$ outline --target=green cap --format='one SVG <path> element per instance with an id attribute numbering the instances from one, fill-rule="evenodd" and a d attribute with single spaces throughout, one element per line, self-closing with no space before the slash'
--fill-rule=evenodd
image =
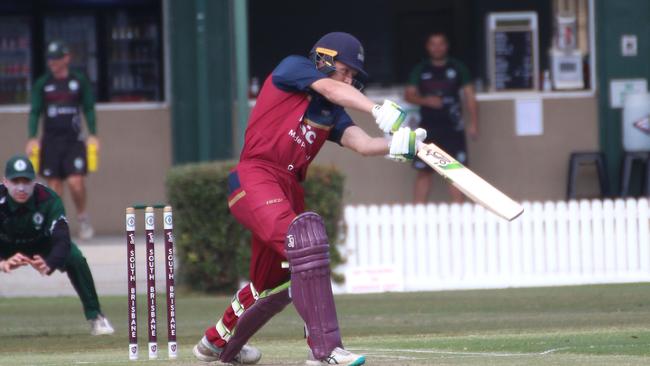
<path id="1" fill-rule="evenodd" d="M 26 178 L 30 180 L 35 180 L 35 172 L 32 164 L 26 156 L 22 155 L 15 155 L 7 161 L 5 169 L 5 177 L 10 180 L 17 178 Z"/>
<path id="2" fill-rule="evenodd" d="M 59 40 L 54 41 L 50 42 L 47 48 L 47 59 L 59 59 L 63 57 L 69 53 L 69 48 L 64 42 Z"/>

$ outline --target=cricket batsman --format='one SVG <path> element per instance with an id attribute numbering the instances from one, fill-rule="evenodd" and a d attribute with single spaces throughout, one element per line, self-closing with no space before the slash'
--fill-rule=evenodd
<path id="1" fill-rule="evenodd" d="M 27 156 L 17 155 L 7 161 L 3 180 L 0 186 L 0 271 L 9 274 L 21 266 L 30 266 L 44 276 L 50 276 L 56 269 L 66 272 L 83 305 L 84 313 L 91 326 L 91 335 L 113 335 L 114 330 L 106 317 L 102 314 L 92 275 L 87 262 L 81 251 L 71 240 L 62 200 L 52 189 L 35 182 L 35 171 Z"/>
<path id="2" fill-rule="evenodd" d="M 220 319 L 206 330 L 203 337 L 192 351 L 200 361 L 245 364 L 255 364 L 261 359 L 261 352 L 246 343 L 268 320 L 292 302 L 305 323 L 309 351 L 306 365 L 363 365 L 366 357 L 346 351 L 341 339 L 330 280 L 329 244 L 322 218 L 316 212 L 305 212 L 302 183 L 309 165 L 326 141 L 332 141 L 365 156 L 387 155 L 396 160 L 411 160 L 416 153 L 418 144 L 424 140 L 426 132 L 420 129 L 414 131 L 400 126 L 406 114 L 401 107 L 389 100 L 378 106 L 359 91 L 366 76 L 364 69 L 364 51 L 360 42 L 349 33 L 335 32 L 326 34 L 314 45 L 308 57 L 292 55 L 282 60 L 264 83 L 250 118 L 239 163 L 229 175 L 229 207 L 236 219 L 252 232 L 252 252 L 250 268 L 250 283 L 239 290 Z M 392 135 L 390 139 L 371 137 L 354 124 L 344 107 L 372 114 L 381 130 Z M 281 268 L 284 261 L 289 262 L 289 269 Z"/>

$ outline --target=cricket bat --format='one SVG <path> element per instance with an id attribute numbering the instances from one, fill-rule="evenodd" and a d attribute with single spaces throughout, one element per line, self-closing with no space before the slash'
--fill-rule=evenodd
<path id="1" fill-rule="evenodd" d="M 501 217 L 511 221 L 521 215 L 524 211 L 523 207 L 456 160 L 439 147 L 433 144 L 421 144 L 417 156 L 444 178 L 450 180 L 453 185 L 474 201 Z"/>

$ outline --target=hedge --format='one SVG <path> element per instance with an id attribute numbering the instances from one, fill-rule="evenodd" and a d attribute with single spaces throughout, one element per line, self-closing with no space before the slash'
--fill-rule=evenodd
<path id="1" fill-rule="evenodd" d="M 208 292 L 230 292 L 236 289 L 241 278 L 248 278 L 248 273 L 250 254 L 250 233 L 236 221 L 229 211 L 227 203 L 227 176 L 235 162 L 221 162 L 180 165 L 172 168 L 168 173 L 166 183 L 169 201 L 174 210 L 174 231 L 177 254 L 179 281 L 193 290 Z M 339 239 L 339 224 L 342 212 L 343 175 L 336 168 L 316 165 L 310 168 L 308 176 L 303 185 L 307 210 L 313 211 L 323 216 L 331 245 L 332 268 L 343 262 L 337 247 Z M 334 279 L 340 282 L 342 278 L 338 277 Z"/>

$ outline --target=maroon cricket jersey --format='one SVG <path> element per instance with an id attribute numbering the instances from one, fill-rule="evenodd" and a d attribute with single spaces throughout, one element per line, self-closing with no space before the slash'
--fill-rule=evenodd
<path id="1" fill-rule="evenodd" d="M 354 124 L 343 108 L 328 101 L 323 97 L 309 88 L 312 83 L 327 76 L 316 69 L 314 63 L 305 57 L 297 56 L 289 56 L 282 61 L 265 81 L 251 114 L 245 136 L 244 147 L 240 158 L 241 162 L 255 160 L 265 162 L 296 175 L 299 180 L 303 180 L 308 167 L 327 139 L 339 143 L 344 130 Z"/>

